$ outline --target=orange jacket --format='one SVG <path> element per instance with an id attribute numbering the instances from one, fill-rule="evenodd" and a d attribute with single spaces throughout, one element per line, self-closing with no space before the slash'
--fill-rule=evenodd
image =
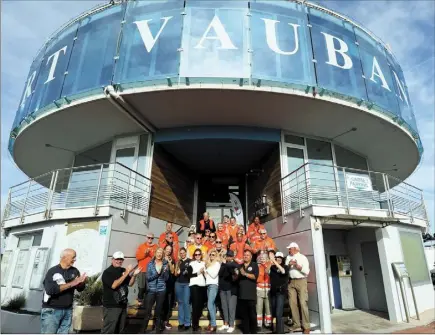
<path id="1" fill-rule="evenodd" d="M 206 241 L 202 244 L 209 250 L 216 247 L 216 246 L 215 242 L 212 242 L 209 240 Z"/>
<path id="2" fill-rule="evenodd" d="M 227 227 L 228 236 L 231 237 L 232 237 L 234 243 L 236 240 L 236 238 L 239 227 L 236 223 L 235 227 L 230 224 L 228 224 Z"/>
<path id="3" fill-rule="evenodd" d="M 178 261 L 179 250 L 179 246 L 177 242 L 176 244 L 175 242 L 171 245 L 173 246 L 172 255 L 171 254 L 172 259 L 176 262 Z M 166 240 L 161 243 L 159 243 L 159 247 L 163 248 L 163 249 L 165 248 L 167 244 Z"/>
<path id="4" fill-rule="evenodd" d="M 268 271 L 268 267 L 270 266 L 270 262 L 266 262 L 262 264 L 258 263 L 259 271 L 259 275 L 257 279 L 257 289 L 262 289 L 269 290 L 271 286 L 270 281 L 270 277 Z"/>
<path id="5" fill-rule="evenodd" d="M 205 232 L 205 223 L 204 219 L 203 219 L 199 221 L 199 232 L 201 233 Z M 209 219 L 209 227 L 211 231 L 215 231 L 216 229 L 214 223 L 215 222 L 211 219 Z"/>
<path id="6" fill-rule="evenodd" d="M 229 237 L 228 233 L 225 230 L 221 232 L 219 231 L 216 232 L 217 237 L 222 241 L 222 246 L 227 249 L 229 241 Z"/>
<path id="7" fill-rule="evenodd" d="M 141 267 L 141 272 L 146 272 L 148 263 L 149 263 L 154 256 L 157 249 L 157 244 L 153 244 L 151 245 L 147 243 L 142 243 L 138 248 L 136 254 L 136 258 L 138 262 L 138 267 Z"/>
<path id="8" fill-rule="evenodd" d="M 254 253 L 258 253 L 260 251 L 266 251 L 270 249 L 272 249 L 276 251 L 276 247 L 275 243 L 272 238 L 268 237 L 267 236 L 264 240 L 260 239 L 253 243 L 252 250 L 253 248 Z"/>
<path id="9" fill-rule="evenodd" d="M 248 239 L 249 239 L 251 243 L 253 243 L 259 239 L 260 239 L 260 235 L 259 230 L 264 229 L 264 225 L 260 224 L 257 227 L 254 222 L 249 225 L 247 233 Z"/>
<path id="10" fill-rule="evenodd" d="M 179 239 L 178 235 L 174 232 L 171 232 L 171 233 L 173 237 L 173 243 L 178 245 L 179 243 Z M 160 235 L 159 240 L 159 244 L 163 243 L 166 239 L 166 232 L 164 232 Z"/>
<path id="11" fill-rule="evenodd" d="M 239 242 L 237 241 L 233 243 L 232 243 L 230 247 L 230 251 L 231 249 L 234 253 L 235 261 L 240 264 L 244 263 L 243 262 L 243 258 L 244 250 L 249 249 L 249 246 L 243 241 Z"/>

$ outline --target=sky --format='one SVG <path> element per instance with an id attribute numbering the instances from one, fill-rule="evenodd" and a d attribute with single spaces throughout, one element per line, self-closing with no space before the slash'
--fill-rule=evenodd
<path id="1" fill-rule="evenodd" d="M 432 227 L 431 231 L 434 233 L 435 203 L 434 167 L 435 163 L 434 146 L 434 132 L 435 128 L 434 113 L 434 83 L 435 7 L 435 1 L 382 1 L 372 0 L 368 1 L 346 0 L 334 1 L 325 0 L 316 2 L 351 18 L 368 29 L 390 46 L 404 72 L 425 152 L 418 169 L 405 181 L 424 190 L 426 204 Z M 39 49 L 51 34 L 70 19 L 91 8 L 106 1 L 12 1 L 4 0 L 1 4 L 1 200 L 2 215 L 9 188 L 28 179 L 16 166 L 7 149 L 9 134 L 33 58 Z"/>

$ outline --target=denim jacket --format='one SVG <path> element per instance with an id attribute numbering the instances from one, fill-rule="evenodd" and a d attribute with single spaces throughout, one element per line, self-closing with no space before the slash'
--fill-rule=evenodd
<path id="1" fill-rule="evenodd" d="M 166 260 L 163 260 L 162 269 L 161 273 L 159 275 L 157 272 L 154 258 L 149 263 L 147 267 L 146 275 L 148 283 L 148 288 L 150 292 L 160 292 L 166 290 L 166 283 L 169 277 L 169 273 L 170 269 Z"/>

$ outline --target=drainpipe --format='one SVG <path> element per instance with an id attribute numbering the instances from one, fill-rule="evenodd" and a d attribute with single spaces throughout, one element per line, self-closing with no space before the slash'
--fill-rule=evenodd
<path id="1" fill-rule="evenodd" d="M 109 101 L 111 103 L 121 112 L 128 117 L 143 129 L 150 133 L 156 132 L 156 127 L 147 120 L 146 120 L 144 116 L 140 113 L 126 101 L 122 97 L 114 88 L 112 85 L 109 85 L 104 88 L 104 93 Z"/>

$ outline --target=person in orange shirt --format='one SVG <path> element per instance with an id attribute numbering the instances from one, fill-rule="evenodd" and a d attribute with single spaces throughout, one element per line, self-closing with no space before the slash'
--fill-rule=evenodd
<path id="1" fill-rule="evenodd" d="M 267 251 L 272 249 L 275 251 L 277 250 L 276 247 L 275 243 L 272 238 L 268 237 L 266 229 L 262 228 L 261 230 L 260 228 L 260 239 L 255 242 L 252 246 L 254 253 L 258 254 L 258 252 L 263 251 Z"/>
<path id="2" fill-rule="evenodd" d="M 169 245 L 172 247 L 172 258 L 176 263 L 178 260 L 179 247 L 178 242 L 173 242 L 173 235 L 171 232 L 167 232 L 169 233 L 166 233 L 166 237 L 164 241 L 159 243 L 159 247 L 165 249 L 166 246 Z"/>
<path id="3" fill-rule="evenodd" d="M 270 288 L 271 286 L 269 273 L 271 264 L 272 263 L 268 260 L 266 252 L 261 252 L 257 257 L 257 261 L 259 269 L 259 275 L 257 279 L 257 301 L 256 305 L 257 321 L 257 327 L 262 328 L 263 324 L 263 310 L 264 312 L 264 323 L 265 327 L 270 327 L 272 320 L 270 305 Z"/>
<path id="4" fill-rule="evenodd" d="M 154 234 L 150 232 L 146 234 L 147 241 L 139 246 L 136 253 L 136 258 L 138 262 L 138 267 L 142 268 L 142 272 L 138 275 L 138 305 L 141 306 L 143 302 L 144 296 L 147 290 L 147 286 L 146 271 L 148 264 L 154 256 L 158 246 L 153 243 Z"/>
<path id="5" fill-rule="evenodd" d="M 244 234 L 243 235 L 243 239 L 245 242 L 246 243 L 248 239 L 247 236 L 246 231 L 245 233 L 245 229 L 243 225 L 238 225 L 238 233 Z"/>
<path id="6" fill-rule="evenodd" d="M 207 240 L 203 243 L 208 249 L 209 250 L 216 248 L 216 233 L 212 232 L 213 233 L 210 233 Z"/>
<path id="7" fill-rule="evenodd" d="M 256 242 L 259 238 L 260 240 L 260 230 L 263 229 L 264 229 L 264 225 L 261 224 L 260 219 L 257 215 L 254 219 L 254 221 L 249 225 L 247 235 L 248 239 L 251 244 Z"/>
<path id="8" fill-rule="evenodd" d="M 236 222 L 235 216 L 230 218 L 230 222 L 227 226 L 227 234 L 228 234 L 230 239 L 232 239 L 231 243 L 236 241 L 237 234 L 239 227 Z"/>
<path id="9" fill-rule="evenodd" d="M 245 249 L 249 249 L 249 247 L 245 242 L 243 239 L 244 235 L 241 233 L 237 233 L 237 238 L 234 243 L 231 244 L 230 249 L 234 252 L 235 258 L 234 260 L 238 263 L 241 264 L 243 263 L 243 257 Z"/>
<path id="10" fill-rule="evenodd" d="M 218 238 L 220 239 L 224 248 L 228 248 L 229 238 L 228 232 L 227 232 L 223 223 L 219 223 L 218 225 L 218 229 L 216 233 L 217 237 Z"/>
<path id="11" fill-rule="evenodd" d="M 159 238 L 159 244 L 163 243 L 166 240 L 166 236 L 168 233 L 172 235 L 172 241 L 178 245 L 179 243 L 179 239 L 178 235 L 174 232 L 172 231 L 173 225 L 171 222 L 167 222 L 165 232 L 162 233 Z"/>

